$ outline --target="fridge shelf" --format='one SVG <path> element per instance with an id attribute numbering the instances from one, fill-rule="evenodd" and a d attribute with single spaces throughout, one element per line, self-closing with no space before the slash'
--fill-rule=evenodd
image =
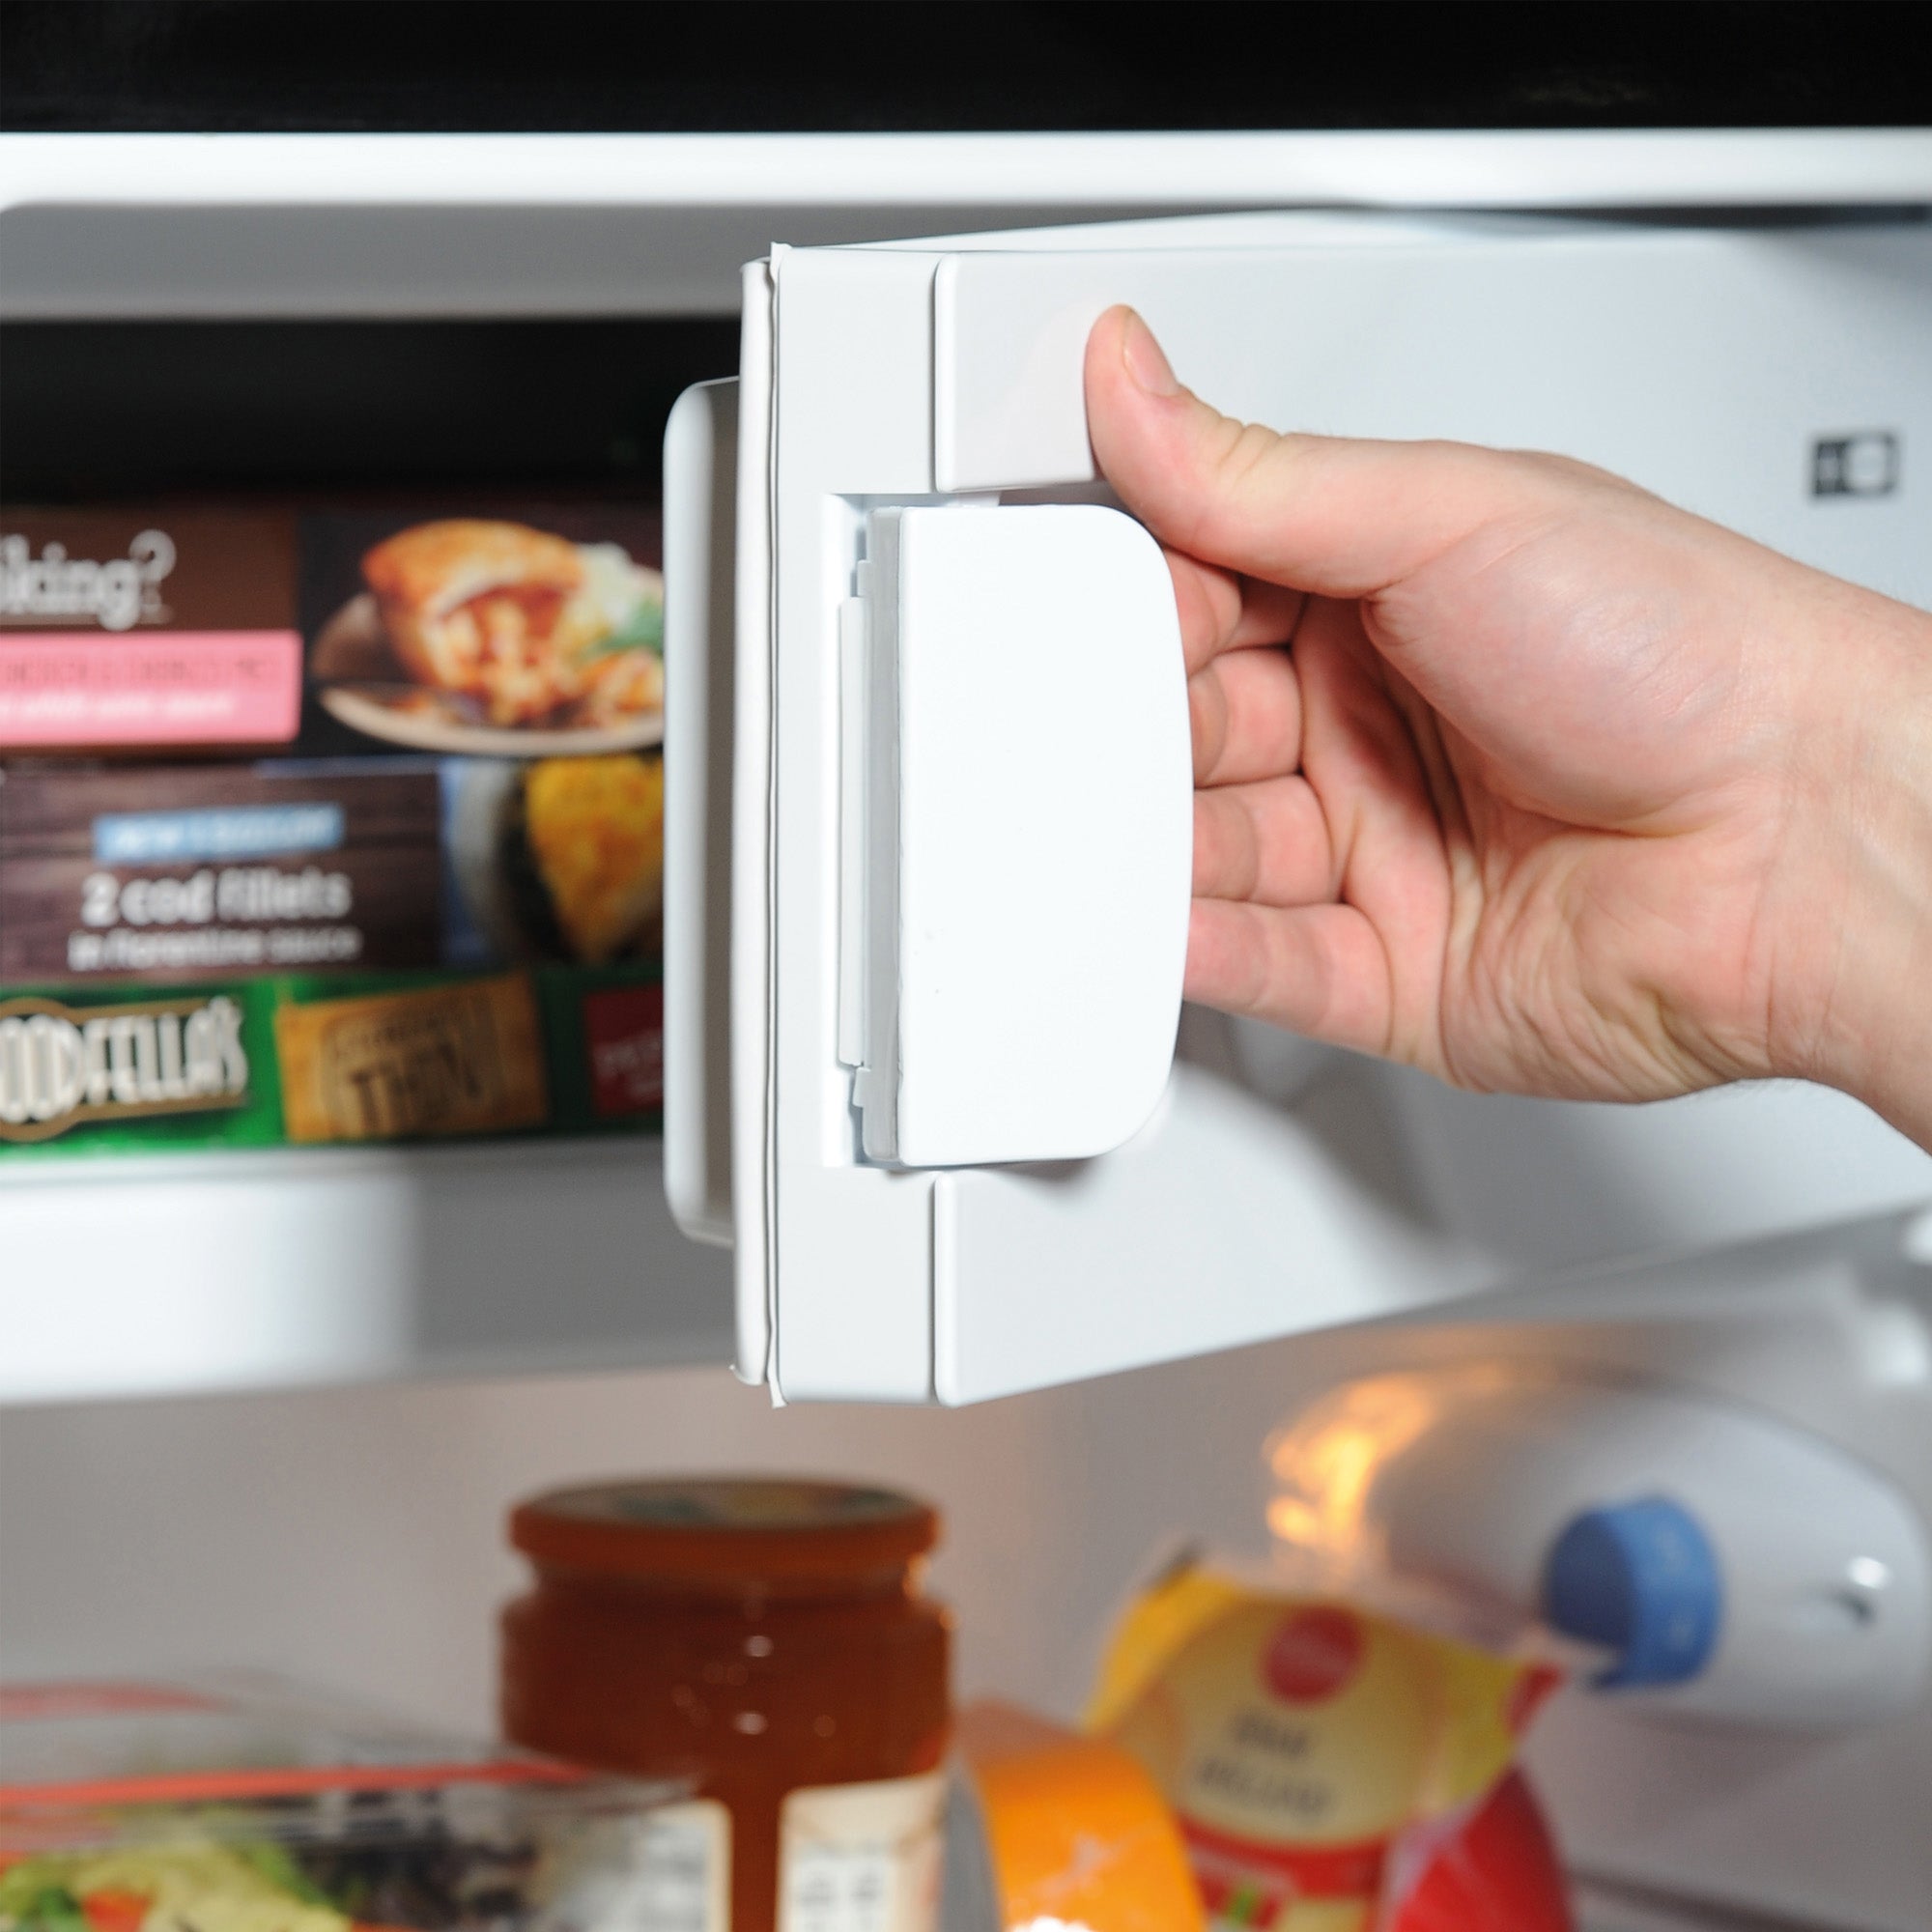
<path id="1" fill-rule="evenodd" d="M 0 139 L 0 317 L 14 319 L 258 316 L 703 314 L 736 310 L 739 267 L 774 242 L 824 244 L 1010 225 L 1231 209 L 1357 206 L 1450 209 L 1868 208 L 1932 202 L 1932 134 L 1913 128 L 1009 134 L 14 134 Z"/>
<path id="2" fill-rule="evenodd" d="M 549 475 L 633 486 L 653 472 L 656 424 L 679 385 L 733 366 L 739 263 L 770 243 L 891 236 L 983 222 L 1292 203 L 1677 211 L 1904 206 L 1932 200 L 1932 134 L 1886 132 L 1716 134 L 582 137 L 28 136 L 0 138 L 0 314 L 10 318 L 10 469 L 62 499 L 156 487 L 160 469 L 206 489 L 296 488 L 327 453 L 328 480 L 448 485 Z M 183 1156 L 153 1164 L 29 1161 L 0 1175 L 0 1397 L 18 1400 L 723 1358 L 725 1265 L 682 1244 L 662 1203 L 657 1153 L 636 1143 Z M 1848 1103 L 1778 1093 L 1686 1101 L 1667 1124 L 1405 1089 L 1383 1098 L 1375 1140 L 1405 1151 L 1396 1206 L 1362 1188 L 1359 1219 L 1405 1236 L 1400 1254 L 1359 1238 L 1319 1137 L 1293 1132 L 1294 1214 L 1269 1221 L 1236 1266 L 1240 1321 L 1174 1324 L 1195 1348 L 1365 1316 L 1631 1255 L 1683 1251 L 1917 1206 L 1932 1195 L 1932 1165 Z M 1032 1178 L 1042 1217 L 1067 1209 L 1063 1267 L 1035 1242 L 1002 1277 L 1024 1304 L 1119 1346 L 1087 1373 L 1178 1350 L 1127 1345 L 1119 1270 L 1085 1243 L 1072 1189 Z M 897 1394 L 929 1394 L 931 1358 L 918 1335 L 952 1285 L 925 1286 L 930 1226 L 908 1212 L 893 1263 L 870 1272 L 913 1341 Z M 136 416 L 106 407 L 91 374 L 139 368 L 155 401 Z M 1095 1313 L 1086 1327 L 1029 1285 L 1081 1273 Z M 904 367 L 923 369 L 931 328 L 929 292 L 916 291 Z M 1157 261 L 1156 235 L 1047 238 L 1047 252 L 1132 242 Z M 825 1329 L 840 1354 L 881 1327 L 838 1308 Z M 1338 1250 L 1329 1289 L 1315 1294 L 1304 1263 L 1326 1240 Z M 421 391 L 414 417 L 375 407 L 379 383 Z M 863 1276 L 849 1250 L 819 1281 Z M 914 261 L 872 250 L 867 272 Z M 1251 1152 L 1269 1136 L 1229 1130 Z"/>
<path id="3" fill-rule="evenodd" d="M 727 1257 L 684 1240 L 664 1204 L 659 1142 L 615 1139 L 376 1150 L 307 1150 L 0 1163 L 0 1404 L 284 1387 L 455 1375 L 482 1376 L 725 1361 L 730 1350 Z"/>

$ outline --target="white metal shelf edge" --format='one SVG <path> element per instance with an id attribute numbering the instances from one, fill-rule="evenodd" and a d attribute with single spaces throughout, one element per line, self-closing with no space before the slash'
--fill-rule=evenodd
<path id="1" fill-rule="evenodd" d="M 1537 207 L 1932 201 L 1932 133 L 1922 129 L 1805 129 L 851 134 L 181 134 L 14 135 L 0 137 L 0 207 L 35 202 L 375 205 L 739 206 L 980 204 L 1178 207 L 1308 202 Z"/>
<path id="2" fill-rule="evenodd" d="M 21 1403 L 358 1381 L 411 1376 L 555 1371 L 728 1359 L 730 1301 L 726 1259 L 684 1241 L 664 1205 L 657 1142 L 589 1142 L 393 1151 L 321 1150 L 115 1159 L 23 1161 L 0 1167 L 0 1402 Z"/>
<path id="3" fill-rule="evenodd" d="M 841 244 L 957 230 L 1214 210 L 1344 206 L 1500 210 L 1914 206 L 1932 202 L 1932 131 L 1788 130 L 1733 132 L 934 135 L 0 135 L 0 313 L 5 319 L 689 315 L 736 311 L 739 267 L 776 243 Z"/>

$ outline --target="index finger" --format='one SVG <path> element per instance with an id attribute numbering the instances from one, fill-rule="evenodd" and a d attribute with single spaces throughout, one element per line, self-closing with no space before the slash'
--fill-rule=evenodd
<path id="1" fill-rule="evenodd" d="M 1207 668 L 1218 655 L 1235 649 L 1291 643 L 1306 600 L 1304 593 L 1265 581 L 1245 577 L 1169 548 L 1166 554 L 1174 586 L 1187 673 L 1192 676 Z"/>

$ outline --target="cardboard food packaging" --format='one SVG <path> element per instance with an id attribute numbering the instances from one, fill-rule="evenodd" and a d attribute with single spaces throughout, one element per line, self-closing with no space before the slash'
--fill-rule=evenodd
<path id="1" fill-rule="evenodd" d="M 160 979 L 347 966 L 383 969 L 436 966 L 441 962 L 442 792 L 434 764 L 383 762 L 346 769 L 328 766 L 14 764 L 0 775 L 0 983 Z"/>
<path id="2" fill-rule="evenodd" d="M 548 1118 L 541 1036 L 530 985 L 524 976 L 508 975 L 425 988 L 277 1008 L 275 1027 L 286 1132 L 293 1142 L 367 1141 L 436 1132 L 448 1134 L 536 1126 Z"/>
<path id="3" fill-rule="evenodd" d="M 126 509 L 0 509 L 0 753 L 127 748 L 184 750 L 287 745 L 301 729 L 303 647 L 296 617 L 295 538 L 291 518 L 277 510 L 152 507 Z"/>
<path id="4" fill-rule="evenodd" d="M 1074 1732 L 1012 1706 L 984 1700 L 959 1713 L 947 1846 L 944 1932 L 1043 1932 L 1046 1927 L 1082 1927 L 1088 1932 L 1199 1932 L 1204 1922 L 1181 1841 L 1159 1792 L 1141 1765 L 1119 1746 Z"/>
<path id="5" fill-rule="evenodd" d="M 167 753 L 379 755 L 387 748 L 464 755 L 582 754 L 662 742 L 662 581 L 656 568 L 660 518 L 649 504 L 568 501 L 397 505 L 158 503 L 120 507 L 0 506 L 0 754 Z"/>
<path id="6" fill-rule="evenodd" d="M 654 1131 L 662 1096 L 662 602 L 656 509 L 636 503 L 454 504 L 0 509 L 0 1156 L 503 1134 Z"/>

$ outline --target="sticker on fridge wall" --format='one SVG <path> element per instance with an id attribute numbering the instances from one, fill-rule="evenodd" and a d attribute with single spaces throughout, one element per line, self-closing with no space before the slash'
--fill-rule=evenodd
<path id="1" fill-rule="evenodd" d="M 1811 493 L 1814 497 L 1886 497 L 1897 493 L 1901 478 L 1901 441 L 1896 433 L 1889 431 L 1866 431 L 1816 438 L 1812 443 Z"/>
<path id="2" fill-rule="evenodd" d="M 787 1795 L 781 1811 L 779 1932 L 934 1932 L 937 1921 L 942 1855 L 944 1774 L 853 1784 L 801 1788 Z"/>

